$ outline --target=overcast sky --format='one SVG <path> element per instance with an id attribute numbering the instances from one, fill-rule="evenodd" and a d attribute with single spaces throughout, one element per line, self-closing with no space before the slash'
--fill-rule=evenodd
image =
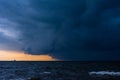
<path id="1" fill-rule="evenodd" d="M 120 60 L 120 0 L 0 0 L 0 50 L 20 51 L 24 51 L 25 53 L 34 54 L 48 54 L 56 58 L 64 60 Z"/>

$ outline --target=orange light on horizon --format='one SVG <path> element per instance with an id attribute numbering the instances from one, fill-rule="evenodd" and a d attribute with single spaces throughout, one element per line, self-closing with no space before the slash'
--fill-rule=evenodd
<path id="1" fill-rule="evenodd" d="M 49 55 L 37 55 L 25 54 L 24 52 L 10 51 L 0 51 L 0 61 L 10 61 L 14 60 L 19 61 L 53 61 L 57 60 L 55 59 L 51 56 Z"/>

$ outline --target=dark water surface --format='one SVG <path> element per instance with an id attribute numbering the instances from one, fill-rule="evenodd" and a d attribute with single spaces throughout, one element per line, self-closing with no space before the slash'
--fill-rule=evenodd
<path id="1" fill-rule="evenodd" d="M 92 71 L 113 71 L 120 72 L 120 62 L 88 62 L 72 61 L 66 62 L 62 61 L 58 62 L 29 62 L 31 61 L 27 62 L 19 62 L 15 61 L 7 62 L 2 61 L 4 62 L 0 62 L 0 80 L 30 80 L 30 78 L 39 78 L 39 80 L 93 80 L 91 76 L 88 73 Z"/>

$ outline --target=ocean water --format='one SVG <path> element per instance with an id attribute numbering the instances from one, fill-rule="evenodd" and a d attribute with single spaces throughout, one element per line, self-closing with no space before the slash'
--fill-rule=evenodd
<path id="1" fill-rule="evenodd" d="M 114 80 L 120 80 L 120 62 L 86 62 L 74 61 L 64 62 L 66 61 L 48 62 L 26 62 L 19 62 L 15 61 L 7 62 L 2 61 L 4 62 L 0 62 L 0 80 L 102 80 L 104 79 L 100 77 L 104 77 L 105 78 L 104 80 L 109 77 L 115 76 L 117 78 Z M 107 74 L 107 78 L 106 76 Z"/>

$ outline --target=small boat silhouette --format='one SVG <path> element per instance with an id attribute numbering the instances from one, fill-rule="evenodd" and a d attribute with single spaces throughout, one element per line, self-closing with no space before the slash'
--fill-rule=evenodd
<path id="1" fill-rule="evenodd" d="M 13 61 L 15 62 L 17 60 L 14 59 Z"/>

